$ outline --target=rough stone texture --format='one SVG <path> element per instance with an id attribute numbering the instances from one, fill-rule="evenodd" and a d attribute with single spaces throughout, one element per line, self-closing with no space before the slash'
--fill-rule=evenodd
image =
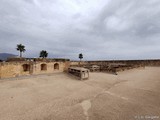
<path id="1" fill-rule="evenodd" d="M 124 64 L 135 65 L 150 66 L 160 66 L 160 60 L 159 59 L 153 60 L 155 59 L 151 60 L 111 60 L 97 61 L 83 61 L 82 60 L 81 65 L 106 65 L 112 63 L 117 63 Z M 71 64 L 73 66 L 79 65 L 79 61 L 72 61 Z"/>
<path id="2" fill-rule="evenodd" d="M 26 75 L 42 74 L 49 73 L 59 72 L 63 72 L 65 68 L 65 62 L 36 62 L 25 61 L 23 62 L 10 62 L 0 63 L 0 78 L 5 78 L 16 77 Z M 30 66 L 29 71 L 24 71 L 23 66 L 25 64 L 26 64 Z M 41 70 L 41 64 L 46 64 L 47 68 L 46 70 Z M 57 70 L 58 69 L 54 69 L 54 64 L 56 64 L 57 63 L 59 65 L 59 69 Z"/>
<path id="3" fill-rule="evenodd" d="M 135 65 L 150 66 L 160 66 L 160 60 L 118 60 L 112 61 L 114 60 L 106 61 L 82 61 L 79 65 L 79 61 L 73 61 L 61 60 L 61 63 L 59 60 L 45 59 L 36 59 L 36 62 L 32 61 L 23 61 L 15 62 L 17 61 L 11 62 L 0 63 L 0 78 L 7 78 L 21 76 L 25 75 L 38 74 L 44 74 L 49 73 L 60 72 L 67 71 L 70 66 L 77 66 L 82 65 L 80 66 L 87 65 L 104 65 L 112 63 L 118 63 Z M 24 64 L 29 64 L 30 66 L 30 70 L 24 72 L 22 65 Z M 41 70 L 41 64 L 46 64 L 47 66 L 47 70 Z M 54 64 L 57 63 L 59 64 L 59 70 L 54 70 Z"/>

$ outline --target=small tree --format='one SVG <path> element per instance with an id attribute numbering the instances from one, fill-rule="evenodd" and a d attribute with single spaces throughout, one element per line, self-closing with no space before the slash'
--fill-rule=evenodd
<path id="1" fill-rule="evenodd" d="M 82 58 L 83 60 L 83 54 L 81 52 L 79 55 L 80 62 L 81 60 Z"/>
<path id="2" fill-rule="evenodd" d="M 83 59 L 83 54 L 81 52 L 79 55 L 80 62 L 81 64 L 81 59 Z"/>
<path id="3" fill-rule="evenodd" d="M 22 52 L 23 52 L 27 51 L 25 50 L 25 46 L 21 44 L 17 44 L 17 49 L 16 47 L 17 51 L 20 51 L 20 57 L 22 57 Z"/>
<path id="4" fill-rule="evenodd" d="M 42 50 L 41 52 L 40 50 L 40 56 L 39 57 L 45 58 L 49 55 L 48 54 L 46 50 Z"/>

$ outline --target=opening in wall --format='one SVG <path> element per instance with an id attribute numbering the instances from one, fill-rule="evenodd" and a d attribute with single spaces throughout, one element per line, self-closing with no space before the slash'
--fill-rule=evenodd
<path id="1" fill-rule="evenodd" d="M 54 70 L 59 70 L 59 65 L 60 64 L 56 63 L 54 65 Z"/>
<path id="2" fill-rule="evenodd" d="M 30 70 L 30 65 L 28 64 L 23 64 L 22 67 L 23 67 L 23 71 L 26 72 Z"/>
<path id="3" fill-rule="evenodd" d="M 43 70 L 47 70 L 47 65 L 45 64 L 41 64 L 41 68 L 42 72 Z"/>

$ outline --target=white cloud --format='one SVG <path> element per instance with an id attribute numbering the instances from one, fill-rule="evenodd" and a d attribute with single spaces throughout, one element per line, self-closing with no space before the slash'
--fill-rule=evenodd
<path id="1" fill-rule="evenodd" d="M 17 53 L 15 49 L 17 43 L 21 43 L 25 45 L 27 50 L 25 55 L 29 57 L 33 57 L 38 56 L 40 50 L 44 49 L 49 52 L 50 57 L 67 57 L 73 59 L 78 59 L 77 55 L 82 52 L 84 55 L 84 59 L 88 60 L 91 59 L 132 59 L 155 58 L 159 58 L 160 56 L 158 52 L 160 53 L 159 45 L 160 45 L 159 39 L 160 35 L 159 33 L 160 27 L 160 1 L 158 0 L 129 0 L 82 0 L 37 0 L 1 0 L 0 3 L 0 52 L 8 52 Z"/>

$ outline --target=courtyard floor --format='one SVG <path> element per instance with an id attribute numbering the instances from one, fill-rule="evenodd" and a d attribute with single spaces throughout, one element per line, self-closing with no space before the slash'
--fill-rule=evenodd
<path id="1" fill-rule="evenodd" d="M 0 80 L 0 120 L 141 120 L 160 120 L 160 67 L 147 67 L 144 69 L 135 69 L 121 72 L 116 75 L 105 73 L 95 72 L 97 73 L 90 73 L 90 79 L 82 81 L 76 79 L 71 76 L 64 73 L 60 73 L 44 75 L 40 75 L 34 76 Z"/>

